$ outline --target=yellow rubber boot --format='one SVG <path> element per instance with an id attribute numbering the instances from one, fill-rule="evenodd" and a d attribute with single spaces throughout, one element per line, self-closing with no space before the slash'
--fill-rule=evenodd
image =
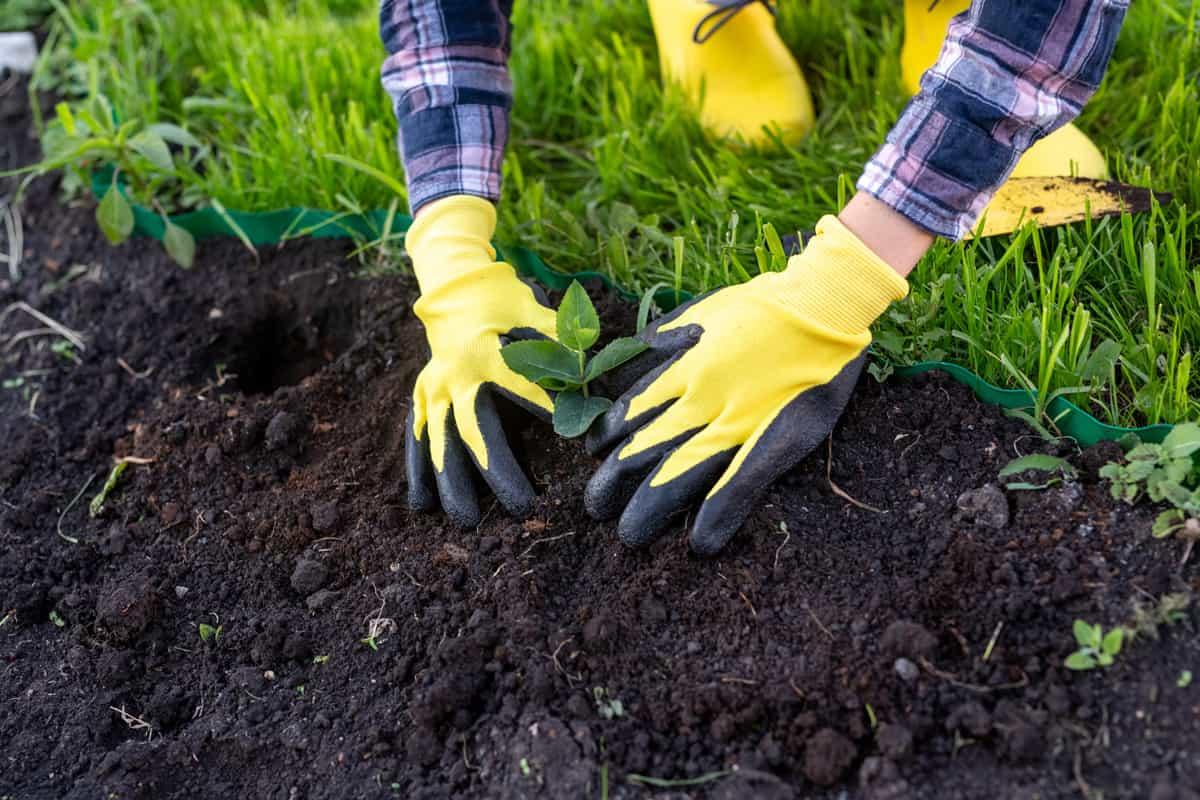
<path id="1" fill-rule="evenodd" d="M 778 128 L 785 142 L 797 142 L 812 128 L 815 116 L 810 91 L 800 69 L 776 31 L 772 13 L 760 2 L 721 12 L 721 6 L 700 0 L 647 0 L 658 44 L 663 78 L 681 85 L 699 109 L 702 124 L 712 135 L 738 137 L 751 144 L 766 142 L 769 138 L 764 128 Z"/>
<path id="2" fill-rule="evenodd" d="M 917 94 L 922 74 L 936 62 L 951 19 L 969 7 L 971 0 L 939 0 L 931 7 L 931 0 L 905 0 L 904 9 L 905 37 L 901 52 L 902 81 L 911 94 Z M 1073 124 L 1067 124 L 1034 144 L 1020 159 L 1011 176 L 1018 177 L 1072 176 L 1104 180 L 1109 176 L 1103 155 L 1093 142 Z"/>

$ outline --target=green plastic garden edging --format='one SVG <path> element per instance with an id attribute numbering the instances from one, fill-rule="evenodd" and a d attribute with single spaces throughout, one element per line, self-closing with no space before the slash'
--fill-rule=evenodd
<path id="1" fill-rule="evenodd" d="M 378 237 L 388 224 L 387 211 L 374 211 L 362 216 L 301 208 L 280 209 L 266 212 L 245 212 L 227 211 L 224 216 L 212 207 L 169 217 L 171 222 L 190 232 L 197 239 L 238 235 L 229 220 L 255 245 L 271 245 L 287 239 L 307 236 L 317 238 Z M 1160 442 L 1174 426 L 1167 424 L 1128 428 L 1105 424 L 1072 402 L 1060 397 L 1050 403 L 1047 412 L 1061 433 L 1074 439 L 1083 447 L 1105 440 L 1114 440 L 1132 434 L 1147 442 Z M 564 290 L 573 279 L 597 280 L 628 301 L 637 302 L 638 296 L 615 283 L 606 275 L 592 271 L 568 274 L 554 270 L 532 251 L 524 247 L 496 245 L 498 253 L 520 273 L 553 290 Z M 997 387 L 960 365 L 946 362 L 921 362 L 910 366 L 897 368 L 895 374 L 904 378 L 933 370 L 944 371 L 957 381 L 971 388 L 982 401 L 1009 409 L 1028 409 L 1034 406 L 1033 394 L 1024 390 Z M 147 208 L 134 204 L 134 232 L 157 239 L 162 239 L 165 227 L 162 217 Z M 688 292 L 660 289 L 654 299 L 661 308 L 668 309 L 691 298 Z M 92 190 L 99 200 L 111 186 L 111 168 L 93 173 Z M 411 217 L 397 214 L 392 217 L 391 228 L 393 232 L 405 232 L 411 223 Z"/>

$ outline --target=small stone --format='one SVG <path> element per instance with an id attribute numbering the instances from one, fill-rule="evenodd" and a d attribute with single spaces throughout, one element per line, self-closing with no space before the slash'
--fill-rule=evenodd
<path id="1" fill-rule="evenodd" d="M 1044 738 L 1040 730 L 1034 726 L 1027 723 L 1018 722 L 1007 729 L 1005 738 L 1006 748 L 1009 758 L 1015 762 L 1022 763 L 1033 763 L 1041 760 L 1045 753 L 1045 743 Z"/>
<path id="2" fill-rule="evenodd" d="M 990 714 L 981 704 L 972 701 L 961 704 L 952 710 L 945 722 L 947 731 L 961 730 L 975 737 L 984 737 L 992 730 L 992 719 Z"/>
<path id="3" fill-rule="evenodd" d="M 920 671 L 916 664 L 906 658 L 900 657 L 894 662 L 893 668 L 897 675 L 904 681 L 910 683 L 916 680 L 920 676 Z"/>
<path id="4" fill-rule="evenodd" d="M 936 637 L 921 625 L 907 620 L 897 620 L 889 625 L 880 639 L 880 644 L 884 652 L 896 656 L 904 656 L 911 659 L 918 659 L 932 655 L 937 643 Z"/>
<path id="5" fill-rule="evenodd" d="M 101 539 L 99 545 L 100 552 L 104 555 L 120 555 L 124 553 L 127 547 L 129 537 L 126 531 L 119 525 L 114 525 Z"/>
<path id="6" fill-rule="evenodd" d="M 830 728 L 824 728 L 809 738 L 805 745 L 804 764 L 804 773 L 809 780 L 820 786 L 830 786 L 839 781 L 858 755 L 854 744 L 845 736 Z"/>
<path id="7" fill-rule="evenodd" d="M 205 453 L 205 461 L 210 466 L 216 466 L 222 461 L 222 453 L 220 447 L 214 444 L 207 446 Z"/>
<path id="8" fill-rule="evenodd" d="M 172 525 L 180 518 L 181 510 L 179 504 L 172 502 L 168 502 L 162 506 L 160 513 L 161 520 L 164 525 Z"/>
<path id="9" fill-rule="evenodd" d="M 977 526 L 999 529 L 1006 527 L 1009 521 L 1009 511 L 1008 500 L 1003 491 L 994 484 L 988 484 L 982 487 L 962 493 L 957 500 L 957 506 L 966 518 L 973 519 Z"/>
<path id="10" fill-rule="evenodd" d="M 329 578 L 328 568 L 320 562 L 302 558 L 297 560 L 295 567 L 290 579 L 291 586 L 298 593 L 305 596 L 310 595 L 324 587 Z"/>
<path id="11" fill-rule="evenodd" d="M 1084 500 L 1084 491 L 1080 483 L 1072 481 L 1064 484 L 1050 495 L 1050 501 L 1059 513 L 1068 514 L 1079 508 Z"/>
<path id="12" fill-rule="evenodd" d="M 589 702 L 581 693 L 576 692 L 569 697 L 566 704 L 566 708 L 570 715 L 578 719 L 589 719 L 594 716 L 595 712 L 593 704 Z"/>
<path id="13" fill-rule="evenodd" d="M 286 411 L 282 411 L 276 414 L 269 422 L 266 430 L 265 441 L 269 450 L 276 450 L 287 446 L 299 427 L 299 421 L 296 416 Z"/>
<path id="14" fill-rule="evenodd" d="M 265 688 L 264 677 L 260 670 L 252 666 L 245 666 L 236 669 L 231 672 L 229 676 L 232 683 L 239 688 L 254 693 L 259 693 Z"/>
<path id="15" fill-rule="evenodd" d="M 881 753 L 888 758 L 894 761 L 901 761 L 912 752 L 913 736 L 908 728 L 900 724 L 883 722 L 879 727 L 876 734 L 876 741 Z"/>
<path id="16" fill-rule="evenodd" d="M 311 511 L 312 525 L 313 530 L 319 533 L 326 534 L 333 532 L 337 527 L 340 520 L 339 508 L 336 501 L 328 501 L 314 506 Z"/>
<path id="17" fill-rule="evenodd" d="M 305 603 L 309 610 L 314 611 L 318 611 L 323 610 L 332 606 L 341 598 L 343 592 L 329 590 L 325 589 L 321 589 L 307 596 Z"/>
<path id="18" fill-rule="evenodd" d="M 178 585 L 173 588 L 178 599 L 183 599 L 187 595 L 190 590 L 188 586 Z"/>

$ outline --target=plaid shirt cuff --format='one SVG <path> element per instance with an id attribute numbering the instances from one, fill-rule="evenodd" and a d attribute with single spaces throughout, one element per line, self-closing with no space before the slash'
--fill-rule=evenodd
<path id="1" fill-rule="evenodd" d="M 473 195 L 497 202 L 500 196 L 503 158 L 508 139 L 512 87 L 508 71 L 510 0 L 381 0 L 381 35 L 389 55 L 382 67 L 382 83 L 392 99 L 398 124 L 399 146 L 407 180 L 409 207 L 413 214 L 433 200 L 452 195 Z"/>
<path id="2" fill-rule="evenodd" d="M 866 166 L 857 186 L 935 235 L 958 239 L 970 233 L 990 199 L 1031 144 L 1075 118 L 1101 81 L 1129 4 L 1126 0 L 975 0 L 970 9 L 952 21 L 938 61 L 922 77 L 920 93 L 909 103 L 883 145 Z"/>

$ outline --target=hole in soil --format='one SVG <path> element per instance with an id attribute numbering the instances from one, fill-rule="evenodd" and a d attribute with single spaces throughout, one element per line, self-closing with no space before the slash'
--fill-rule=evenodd
<path id="1" fill-rule="evenodd" d="M 206 370 L 209 380 L 215 375 L 219 383 L 227 376 L 222 388 L 231 388 L 248 395 L 268 394 L 282 387 L 295 385 L 331 362 L 353 343 L 358 307 L 357 298 L 343 286 L 332 288 L 321 285 L 320 291 L 307 291 L 289 285 L 288 290 L 299 289 L 295 294 L 275 294 L 263 299 L 241 313 L 232 312 L 226 326 L 211 349 Z"/>

